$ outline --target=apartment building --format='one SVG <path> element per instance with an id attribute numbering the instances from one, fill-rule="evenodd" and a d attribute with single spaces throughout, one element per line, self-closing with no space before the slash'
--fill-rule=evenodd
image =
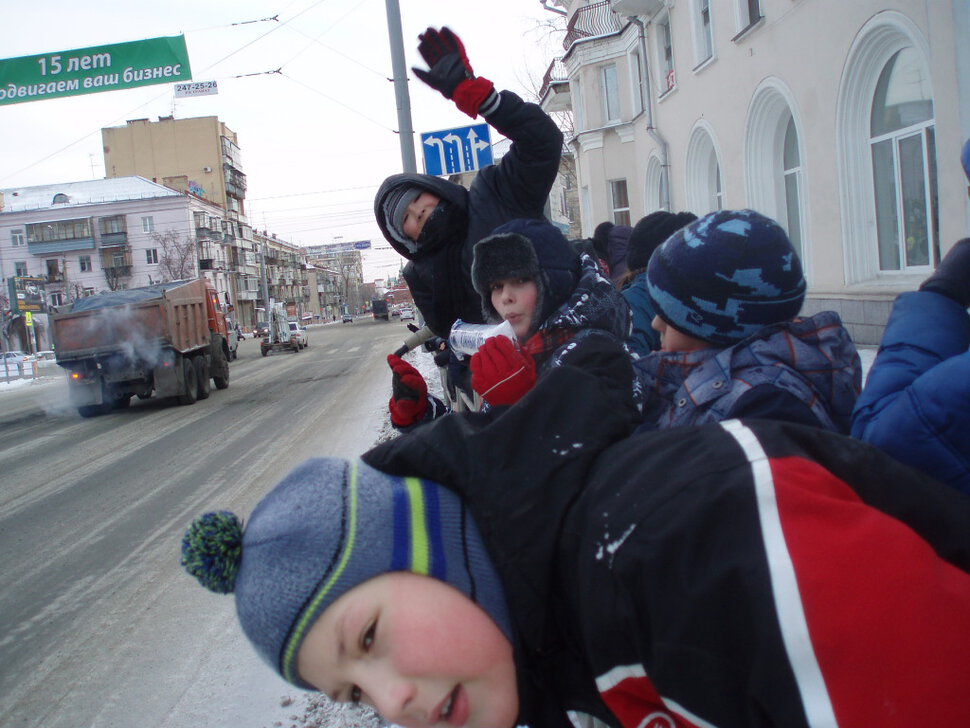
<path id="1" fill-rule="evenodd" d="M 0 190 L 0 273 L 6 293 L 13 278 L 37 278 L 48 308 L 61 306 L 78 298 L 109 290 L 120 290 L 203 275 L 211 279 L 227 307 L 232 304 L 233 282 L 226 267 L 224 210 L 213 204 L 137 176 L 54 184 Z"/>
<path id="2" fill-rule="evenodd" d="M 857 343 L 877 343 L 894 296 L 917 287 L 952 243 L 967 234 L 970 212 L 958 151 L 970 132 L 970 7 L 966 0 L 919 2 L 908 0 L 651 0 L 553 0 L 568 13 L 563 55 L 550 61 L 540 101 L 548 111 L 572 111 L 574 134 L 568 141 L 575 154 L 583 235 L 590 235 L 600 221 L 631 224 L 655 209 L 688 210 L 700 215 L 716 209 L 749 207 L 776 218 L 787 230 L 801 257 L 810 288 L 804 311 L 838 310 Z"/>

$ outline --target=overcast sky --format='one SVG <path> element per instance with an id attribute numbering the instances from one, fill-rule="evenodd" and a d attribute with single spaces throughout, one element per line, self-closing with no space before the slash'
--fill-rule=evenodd
<path id="1" fill-rule="evenodd" d="M 365 277 L 370 279 L 395 273 L 400 260 L 386 245 L 373 219 L 373 197 L 382 179 L 402 169 L 384 0 L 168 0 L 162 2 L 40 0 L 5 5 L 0 31 L 0 54 L 6 59 L 184 33 L 194 81 L 218 81 L 219 95 L 174 100 L 172 84 L 0 106 L 0 189 L 104 177 L 100 129 L 138 118 L 216 116 L 237 134 L 248 182 L 247 209 L 252 226 L 274 232 L 299 246 L 370 238 L 376 250 L 365 256 Z M 425 67 L 417 52 L 417 35 L 428 26 L 449 25 L 463 40 L 475 72 L 531 100 L 551 58 L 562 53 L 561 37 L 544 26 L 558 18 L 533 0 L 400 0 L 406 64 Z M 422 169 L 419 133 L 469 125 L 473 121 L 414 77 L 409 85 L 418 169 Z"/>

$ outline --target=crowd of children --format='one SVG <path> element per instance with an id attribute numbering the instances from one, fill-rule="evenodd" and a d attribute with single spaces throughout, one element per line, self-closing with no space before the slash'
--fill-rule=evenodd
<path id="1" fill-rule="evenodd" d="M 386 234 L 410 254 L 413 279 L 428 284 L 417 303 L 440 337 L 455 318 L 510 323 L 515 338 L 491 337 L 470 359 L 471 385 L 487 405 L 480 413 L 444 413 L 413 366 L 392 355 L 391 420 L 406 431 L 355 460 L 314 458 L 293 470 L 260 502 L 245 524 L 231 512 L 207 512 L 183 536 L 182 565 L 212 591 L 234 594 L 241 627 L 264 659 L 288 681 L 345 702 L 366 703 L 396 726 L 566 727 L 588 718 L 616 728 L 732 726 L 859 726 L 964 725 L 970 717 L 970 345 L 970 238 L 955 244 L 919 291 L 899 296 L 865 388 L 858 352 L 835 312 L 799 317 L 807 287 L 796 252 L 779 224 L 753 210 L 726 210 L 704 215 L 653 213 L 628 231 L 602 226 L 593 245 L 575 247 L 548 223 L 508 208 L 487 232 L 467 226 L 478 202 L 457 216 L 440 212 L 447 190 L 410 177 L 385 185 L 376 208 Z M 472 115 L 521 105 L 474 76 L 457 36 L 428 29 L 421 50 L 431 69 L 417 74 Z M 418 229 L 460 218 L 466 234 L 453 246 Z M 439 295 L 437 282 L 450 266 L 460 266 L 461 291 Z M 623 266 L 609 261 L 611 235 L 625 246 Z M 645 310 L 658 337 L 645 336 Z M 970 182 L 970 141 L 962 157 Z"/>

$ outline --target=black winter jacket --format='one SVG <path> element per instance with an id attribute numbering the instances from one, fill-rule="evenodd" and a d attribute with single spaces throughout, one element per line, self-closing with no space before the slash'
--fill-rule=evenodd
<path id="1" fill-rule="evenodd" d="M 459 318 L 470 323 L 484 323 L 480 300 L 472 285 L 470 274 L 473 246 L 500 225 L 516 218 L 544 219 L 544 209 L 549 192 L 558 172 L 564 137 L 553 120 L 537 105 L 525 102 L 513 92 L 502 90 L 500 105 L 486 119 L 490 125 L 513 142 L 510 149 L 498 163 L 481 169 L 468 190 L 445 179 L 424 174 L 408 173 L 393 175 L 384 181 L 375 199 L 375 216 L 385 237 L 398 252 L 410 261 L 405 267 L 403 274 L 416 304 L 426 323 L 438 337 L 447 337 L 454 321 Z M 413 254 L 403 247 L 390 233 L 383 209 L 384 200 L 390 191 L 402 184 L 415 185 L 428 190 L 441 198 L 466 208 L 468 212 L 468 227 L 464 238 L 448 244 L 429 255 Z"/>
<path id="2" fill-rule="evenodd" d="M 505 585 L 514 626 L 522 724 L 540 728 L 567 726 L 568 709 L 595 715 L 612 726 L 849 726 L 959 725 L 970 713 L 965 687 L 970 676 L 970 500 L 860 442 L 815 428 L 769 421 L 736 421 L 628 436 L 637 419 L 621 384 L 627 377 L 619 360 L 615 371 L 592 373 L 569 365 L 553 369 L 516 406 L 447 417 L 370 450 L 362 459 L 388 474 L 423 476 L 456 490 L 467 500 Z"/>

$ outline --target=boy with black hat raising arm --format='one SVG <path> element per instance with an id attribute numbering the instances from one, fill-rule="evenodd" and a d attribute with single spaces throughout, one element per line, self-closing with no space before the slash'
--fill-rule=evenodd
<path id="1" fill-rule="evenodd" d="M 412 69 L 419 78 L 447 98 L 472 119 L 481 115 L 492 127 L 512 141 L 511 148 L 498 164 L 481 169 L 469 189 L 432 175 L 409 173 L 392 175 L 383 182 L 375 198 L 375 215 L 380 229 L 395 250 L 409 261 L 402 273 L 427 326 L 439 337 L 446 338 L 455 319 L 481 324 L 479 298 L 472 285 L 470 275 L 473 245 L 499 225 L 515 218 L 544 219 L 545 203 L 558 171 L 564 137 L 552 119 L 537 104 L 527 103 L 510 90 L 496 91 L 492 82 L 474 74 L 461 40 L 448 28 L 428 28 L 420 37 L 419 51 L 430 69 Z"/>

